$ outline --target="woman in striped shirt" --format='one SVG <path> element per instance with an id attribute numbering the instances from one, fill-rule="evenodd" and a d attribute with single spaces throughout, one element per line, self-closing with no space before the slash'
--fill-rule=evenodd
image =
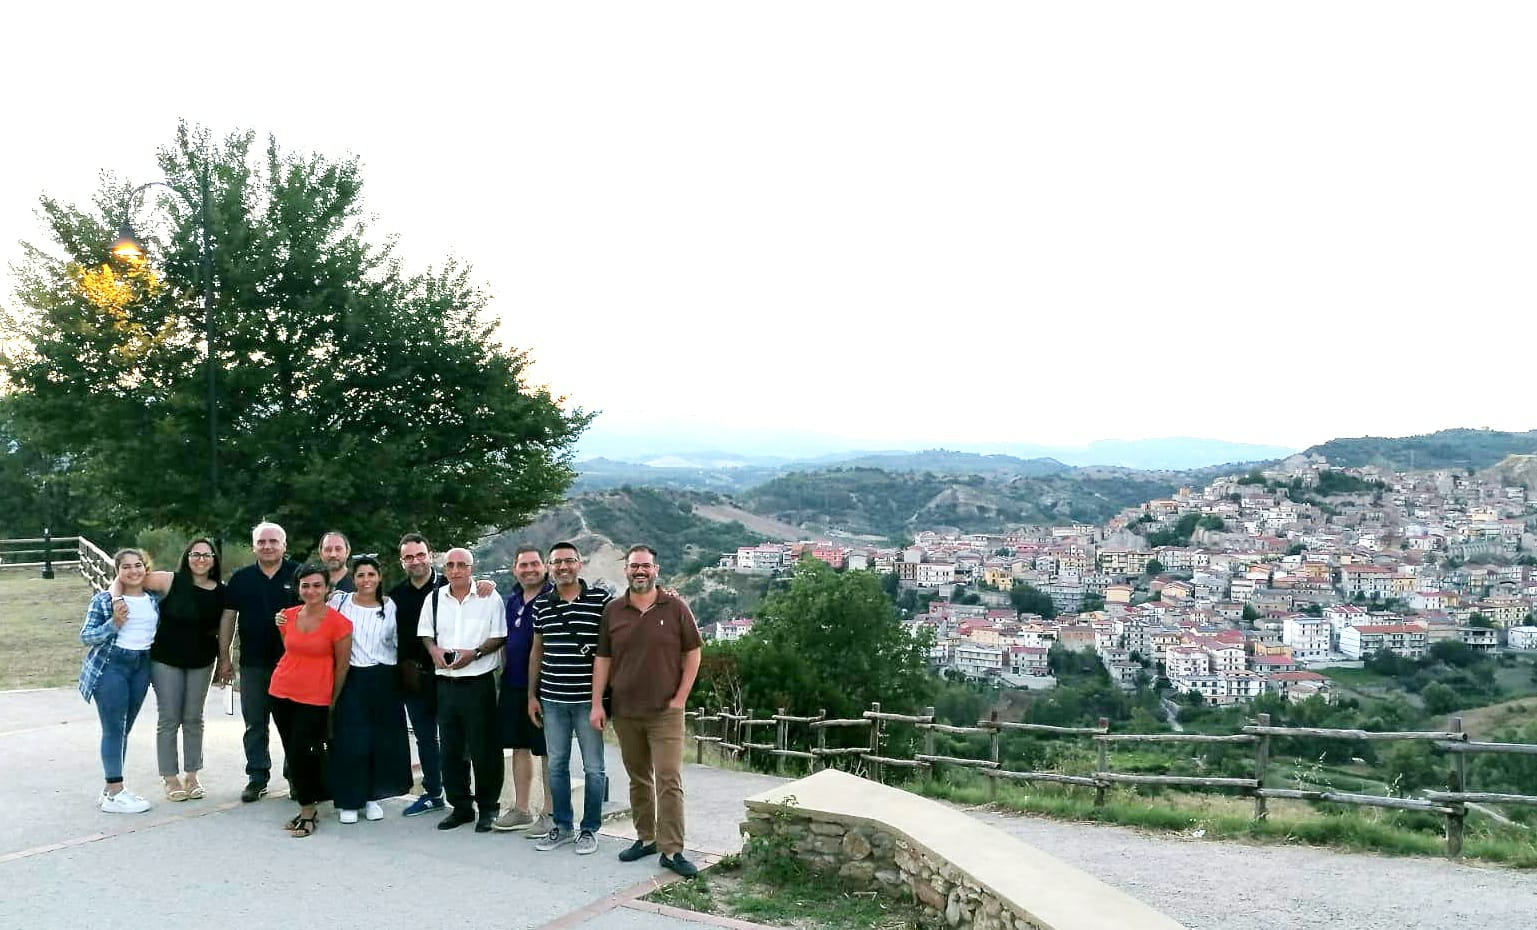
<path id="1" fill-rule="evenodd" d="M 335 707 L 329 761 L 334 801 L 342 823 L 357 823 L 360 808 L 367 820 L 381 820 L 384 812 L 377 801 L 409 792 L 413 781 L 403 701 L 398 688 L 396 604 L 380 592 L 382 573 L 378 560 L 365 556 L 355 559 L 351 575 L 355 592 L 335 592 L 330 604 L 351 621 L 353 630 L 350 671 Z"/>

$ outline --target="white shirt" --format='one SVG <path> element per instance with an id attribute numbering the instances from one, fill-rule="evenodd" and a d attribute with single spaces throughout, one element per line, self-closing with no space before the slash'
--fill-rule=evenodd
<path id="1" fill-rule="evenodd" d="M 490 638 L 505 638 L 507 634 L 504 603 L 500 595 L 494 591 L 487 597 L 477 596 L 472 582 L 471 590 L 462 602 L 450 593 L 450 588 L 446 586 L 429 595 L 424 603 L 418 626 L 418 636 L 434 638 L 438 646 L 445 651 L 472 651 Z M 469 677 L 495 671 L 499 660 L 499 652 L 485 655 L 460 669 L 436 669 L 437 675 L 445 677 Z"/>
<path id="2" fill-rule="evenodd" d="M 115 645 L 126 650 L 146 650 L 151 647 L 158 624 L 158 608 L 154 600 L 149 595 L 123 596 L 127 608 L 127 619 L 117 634 Z"/>
<path id="3" fill-rule="evenodd" d="M 382 607 L 366 607 L 357 603 L 353 594 L 348 592 L 333 592 L 329 604 L 353 623 L 353 633 L 350 663 L 351 667 L 368 667 L 397 664 L 398 640 L 396 606 L 392 600 L 385 598 Z"/>

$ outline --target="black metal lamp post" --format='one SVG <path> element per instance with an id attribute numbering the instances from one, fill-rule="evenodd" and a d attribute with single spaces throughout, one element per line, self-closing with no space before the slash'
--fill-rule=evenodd
<path id="1" fill-rule="evenodd" d="M 136 200 L 149 187 L 163 187 L 175 193 L 191 208 L 200 212 L 201 283 L 204 314 L 207 363 L 207 414 L 209 430 L 209 483 L 210 507 L 217 503 L 219 487 L 218 460 L 218 395 L 213 306 L 213 270 L 210 225 L 210 196 L 207 166 L 198 177 L 198 196 L 196 200 L 175 186 L 162 181 L 150 182 L 131 190 L 125 201 L 124 217 L 117 239 L 108 247 L 111 254 L 126 261 L 134 262 L 144 260 L 146 252 L 136 236 L 129 220 Z"/>

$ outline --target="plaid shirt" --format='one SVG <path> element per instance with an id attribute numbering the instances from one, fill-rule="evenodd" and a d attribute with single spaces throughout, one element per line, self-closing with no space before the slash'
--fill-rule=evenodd
<path id="1" fill-rule="evenodd" d="M 94 595 L 90 603 L 80 635 L 80 640 L 91 647 L 84 660 L 79 681 L 79 690 L 85 700 L 89 703 L 103 671 L 109 660 L 119 631 L 112 621 L 112 607 L 110 594 L 104 591 Z M 156 592 L 146 592 L 158 609 L 160 597 Z"/>

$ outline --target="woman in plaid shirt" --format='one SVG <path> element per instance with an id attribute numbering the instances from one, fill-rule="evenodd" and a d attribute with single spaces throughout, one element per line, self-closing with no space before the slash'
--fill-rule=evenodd
<path id="1" fill-rule="evenodd" d="M 126 741 L 149 688 L 150 648 L 159 622 L 158 595 L 143 588 L 148 569 L 146 558 L 139 549 L 120 549 L 113 557 L 117 575 L 114 585 L 120 596 L 103 591 L 93 596 L 79 638 L 90 647 L 80 675 L 80 692 L 87 702 L 95 701 L 102 728 L 100 751 L 106 784 L 97 802 L 102 811 L 112 813 L 140 813 L 151 808 L 150 802 L 124 789 L 123 774 Z"/>

